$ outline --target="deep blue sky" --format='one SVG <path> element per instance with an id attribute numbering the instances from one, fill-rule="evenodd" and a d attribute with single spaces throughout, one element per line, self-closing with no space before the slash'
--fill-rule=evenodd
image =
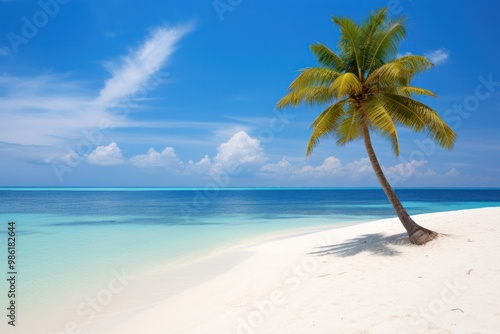
<path id="1" fill-rule="evenodd" d="M 389 6 L 391 15 L 403 14 L 408 17 L 408 34 L 400 49 L 402 55 L 408 53 L 426 55 L 437 65 L 416 78 L 415 84 L 435 91 L 440 98 L 422 100 L 438 111 L 460 136 L 456 146 L 451 152 L 428 145 L 424 132 L 416 134 L 400 128 L 401 157 L 394 157 L 386 141 L 375 139 L 375 148 L 389 178 L 397 186 L 500 186 L 500 113 L 499 26 L 496 22 L 500 6 L 496 1 L 417 1 L 413 0 L 369 1 L 344 0 L 282 1 L 247 0 L 161 1 L 42 1 L 0 0 L 0 186 L 54 185 L 125 186 L 347 186 L 377 186 L 361 141 L 337 148 L 333 140 L 323 140 L 309 159 L 305 157 L 310 124 L 320 110 L 302 107 L 288 110 L 281 117 L 274 108 L 299 69 L 317 65 L 308 47 L 317 40 L 336 49 L 339 33 L 330 21 L 331 16 L 348 16 L 358 21 L 377 8 Z"/>

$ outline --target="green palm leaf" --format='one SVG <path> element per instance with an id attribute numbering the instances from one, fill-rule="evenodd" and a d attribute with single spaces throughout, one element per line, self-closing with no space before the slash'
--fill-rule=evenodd
<path id="1" fill-rule="evenodd" d="M 373 129 L 379 132 L 390 141 L 393 151 L 396 156 L 399 156 L 400 151 L 397 131 L 395 122 L 391 116 L 379 101 L 374 98 L 366 103 L 366 109 L 370 111 L 366 113 L 370 124 Z"/>
<path id="2" fill-rule="evenodd" d="M 326 46 L 320 43 L 314 44 L 309 47 L 313 53 L 316 57 L 321 65 L 326 67 L 334 71 L 341 72 L 345 70 L 345 65 L 341 58 Z"/>
<path id="3" fill-rule="evenodd" d="M 310 127 L 314 129 L 309 141 L 307 148 L 306 155 L 309 156 L 314 148 L 319 142 L 321 138 L 332 133 L 336 129 L 338 121 L 344 116 L 345 112 L 344 108 L 346 103 L 349 102 L 346 100 L 342 100 L 326 108 L 314 121 Z"/>
<path id="4" fill-rule="evenodd" d="M 433 109 L 420 102 L 410 98 L 396 94 L 384 93 L 376 97 L 391 116 L 394 119 L 399 123 L 413 129 L 415 131 L 428 130 L 430 136 L 441 146 L 448 149 L 452 148 L 456 139 L 456 135 L 453 130 L 449 127 Z"/>
<path id="5" fill-rule="evenodd" d="M 361 94 L 363 89 L 363 86 L 356 75 L 348 72 L 341 75 L 335 79 L 330 88 L 332 95 L 339 99 L 343 97 L 343 96 Z"/>
<path id="6" fill-rule="evenodd" d="M 429 90 L 417 87 L 409 86 L 400 86 L 402 87 L 397 87 L 396 92 L 401 95 L 403 95 L 409 97 L 413 94 L 418 95 L 424 95 L 433 97 L 437 97 L 437 95 L 433 92 Z"/>
<path id="7" fill-rule="evenodd" d="M 344 63 L 348 66 L 345 67 L 352 73 L 356 73 L 361 80 L 362 76 L 360 47 L 362 44 L 360 30 L 356 23 L 351 20 L 347 18 L 337 18 L 333 17 L 333 22 L 340 26 L 341 34 L 341 38 L 339 42 L 339 45 L 342 50 L 344 54 Z"/>
<path id="8" fill-rule="evenodd" d="M 360 113 L 355 109 L 357 108 L 350 107 L 343 118 L 338 121 L 338 125 L 336 135 L 338 139 L 336 143 L 337 145 L 342 146 L 350 142 L 362 137 L 361 126 L 361 117 Z"/>

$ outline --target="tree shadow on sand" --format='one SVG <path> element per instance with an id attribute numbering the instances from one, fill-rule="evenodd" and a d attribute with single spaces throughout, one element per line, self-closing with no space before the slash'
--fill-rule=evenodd
<path id="1" fill-rule="evenodd" d="M 402 245 L 411 245 L 407 234 L 403 233 L 395 235 L 387 236 L 381 233 L 376 233 L 372 234 L 368 234 L 352 239 L 346 241 L 342 243 L 317 247 L 318 250 L 310 253 L 309 254 L 321 256 L 330 255 L 335 255 L 343 257 L 354 256 L 363 252 L 368 252 L 375 255 L 386 256 L 396 256 L 402 253 L 391 246 Z"/>

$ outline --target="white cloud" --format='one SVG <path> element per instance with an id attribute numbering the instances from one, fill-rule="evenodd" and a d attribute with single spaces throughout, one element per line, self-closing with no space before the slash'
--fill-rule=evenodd
<path id="1" fill-rule="evenodd" d="M 445 175 L 445 177 L 457 177 L 461 175 L 461 173 L 457 170 L 454 168 L 450 169 Z"/>
<path id="2" fill-rule="evenodd" d="M 280 176 L 291 175 L 297 173 L 297 167 L 293 165 L 288 161 L 286 157 L 283 157 L 279 162 L 275 163 L 269 163 L 262 166 L 260 170 L 260 174 L 266 176 L 275 176 L 282 175 Z"/>
<path id="3" fill-rule="evenodd" d="M 236 168 L 244 170 L 246 172 L 257 169 L 259 168 L 261 164 L 267 160 L 267 158 L 260 145 L 260 140 L 250 137 L 245 131 L 240 131 L 233 135 L 229 140 L 218 147 L 218 154 L 213 159 L 212 172 L 216 174 L 224 171 L 233 170 Z"/>
<path id="4" fill-rule="evenodd" d="M 418 161 L 414 160 L 408 162 L 404 162 L 391 166 L 382 166 L 384 173 L 388 180 L 394 183 L 403 182 L 413 177 L 420 177 L 425 175 L 430 176 L 435 175 L 435 172 L 431 170 L 422 170 L 429 162 L 425 160 Z"/>
<path id="5" fill-rule="evenodd" d="M 23 145 L 0 142 L 0 154 L 8 156 L 17 159 L 23 160 L 35 163 L 51 163 L 55 161 L 60 161 L 64 156 L 67 152 L 61 148 L 51 146 L 39 145 Z"/>
<path id="6" fill-rule="evenodd" d="M 121 165 L 124 161 L 124 160 L 120 149 L 116 143 L 113 142 L 107 146 L 99 146 L 92 152 L 87 156 L 87 162 L 91 164 L 106 166 Z"/>
<path id="7" fill-rule="evenodd" d="M 356 179 L 366 175 L 366 174 L 373 175 L 373 168 L 368 158 L 364 158 L 357 160 L 347 164 L 346 165 L 345 169 L 351 178 Z"/>
<path id="8" fill-rule="evenodd" d="M 138 155 L 129 159 L 129 164 L 139 167 L 165 167 L 176 174 L 195 175 L 202 175 L 217 174 L 227 172 L 234 174 L 236 170 L 240 174 L 247 174 L 258 170 L 267 159 L 260 145 L 259 140 L 251 137 L 244 131 L 240 131 L 235 134 L 227 141 L 219 145 L 217 154 L 212 158 L 206 155 L 196 163 L 191 160 L 184 162 L 177 156 L 174 149 L 170 147 L 165 148 L 162 152 L 157 152 L 154 148 L 150 148 L 146 154 Z"/>
<path id="9" fill-rule="evenodd" d="M 311 177 L 329 177 L 342 173 L 342 165 L 339 159 L 335 157 L 331 156 L 325 159 L 321 165 L 314 167 L 309 165 L 301 168 L 299 172 L 300 176 Z"/>
<path id="10" fill-rule="evenodd" d="M 95 102 L 98 105 L 108 106 L 118 102 L 120 99 L 133 94 L 144 88 L 147 83 L 165 64 L 168 59 L 175 50 L 177 42 L 192 30 L 191 24 L 186 26 L 172 27 L 162 27 L 155 29 L 141 46 L 124 57 L 119 61 L 108 62 L 106 65 L 112 76 L 106 83 Z"/>
<path id="11" fill-rule="evenodd" d="M 433 50 L 429 51 L 424 54 L 428 59 L 436 65 L 442 64 L 442 63 L 446 62 L 449 57 L 449 51 L 446 50 L 442 48 L 441 49 Z"/>
<path id="12" fill-rule="evenodd" d="M 172 147 L 166 147 L 163 151 L 157 152 L 154 148 L 150 148 L 146 154 L 134 156 L 129 161 L 129 163 L 135 166 L 142 167 L 170 167 L 179 166 L 183 164 L 177 155 Z"/>
<path id="13" fill-rule="evenodd" d="M 194 163 L 191 159 L 188 163 L 187 166 L 183 170 L 184 173 L 188 173 L 203 174 L 209 174 L 212 168 L 212 164 L 211 159 L 207 156 L 209 155 L 204 155 L 206 156 L 199 161 L 200 162 Z"/>
<path id="14" fill-rule="evenodd" d="M 300 179 L 323 178 L 328 179 L 342 177 L 352 179 L 358 179 L 366 175 L 372 175 L 373 173 L 371 165 L 368 158 L 363 158 L 344 165 L 339 159 L 333 156 L 331 156 L 324 159 L 320 165 L 315 166 L 307 164 L 302 160 L 294 164 L 284 157 L 277 163 L 269 163 L 262 166 L 258 175 L 281 179 Z"/>
<path id="15" fill-rule="evenodd" d="M 339 159 L 333 156 L 325 158 L 321 164 L 317 165 L 306 164 L 302 161 L 293 163 L 284 156 L 278 163 L 269 163 L 262 166 L 258 174 L 264 177 L 285 180 L 333 179 L 344 180 L 359 180 L 365 178 L 375 180 L 375 174 L 368 158 L 364 158 L 350 162 L 344 163 Z M 432 169 L 424 169 L 428 161 L 415 161 L 401 163 L 391 166 L 382 166 L 384 173 L 389 180 L 394 183 L 399 183 L 411 179 L 437 175 Z"/>
<path id="16" fill-rule="evenodd" d="M 131 50 L 118 61 L 111 61 L 108 66 L 111 76 L 100 91 L 88 90 L 88 84 L 73 79 L 67 74 L 46 74 L 33 77 L 14 77 L 6 74 L 0 75 L 0 116 L 2 120 L 0 124 L 0 141 L 13 144 L 30 145 L 41 145 L 57 147 L 71 146 L 86 138 L 84 133 L 85 129 L 99 129 L 102 120 L 108 120 L 114 128 L 126 127 L 127 117 L 119 117 L 114 111 L 122 105 L 124 99 L 145 89 L 153 89 L 148 83 L 164 67 L 180 39 L 191 30 L 191 26 L 180 26 L 176 27 L 161 27 L 156 29 L 136 48 Z M 130 98 L 134 105 L 142 99 Z M 103 143 L 96 141 L 95 146 Z"/>

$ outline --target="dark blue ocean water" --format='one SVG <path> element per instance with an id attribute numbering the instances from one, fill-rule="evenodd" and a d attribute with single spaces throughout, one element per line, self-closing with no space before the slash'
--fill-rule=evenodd
<path id="1" fill-rule="evenodd" d="M 45 214 L 67 216 L 106 216 L 121 215 L 142 216 L 139 220 L 130 219 L 121 221 L 103 220 L 91 224 L 121 224 L 125 223 L 146 224 L 184 224 L 197 221 L 201 219 L 232 215 L 251 215 L 255 217 L 272 219 L 276 217 L 325 216 L 345 215 L 355 217 L 388 217 L 393 215 L 393 211 L 381 189 L 351 189 L 347 188 L 331 189 L 224 189 L 220 190 L 206 189 L 105 188 L 0 188 L 0 214 L 11 214 L 14 220 L 16 214 Z M 399 189 L 395 191 L 412 214 L 500 205 L 500 189 Z M 66 225 L 85 223 L 83 221 L 65 221 Z M 170 218 L 166 220 L 154 221 L 157 217 Z"/>
<path id="2" fill-rule="evenodd" d="M 109 280 L 112 272 L 126 269 L 128 273 L 139 274 L 188 262 L 243 242 L 253 242 L 266 237 L 339 225 L 345 223 L 349 224 L 394 216 L 394 212 L 381 189 L 221 189 L 89 188 L 0 188 L 0 254 L 6 254 L 7 221 L 16 221 L 18 269 L 20 276 L 19 286 L 21 302 L 28 313 L 39 314 L 40 308 L 47 309 L 51 303 L 67 310 L 79 304 L 73 301 L 66 305 L 60 300 L 79 291 L 92 291 Z M 500 189 L 398 189 L 397 193 L 411 215 L 417 214 L 494 206 L 500 206 Z M 1 291 L 5 291 L 5 283 L 3 279 L 0 284 Z"/>

